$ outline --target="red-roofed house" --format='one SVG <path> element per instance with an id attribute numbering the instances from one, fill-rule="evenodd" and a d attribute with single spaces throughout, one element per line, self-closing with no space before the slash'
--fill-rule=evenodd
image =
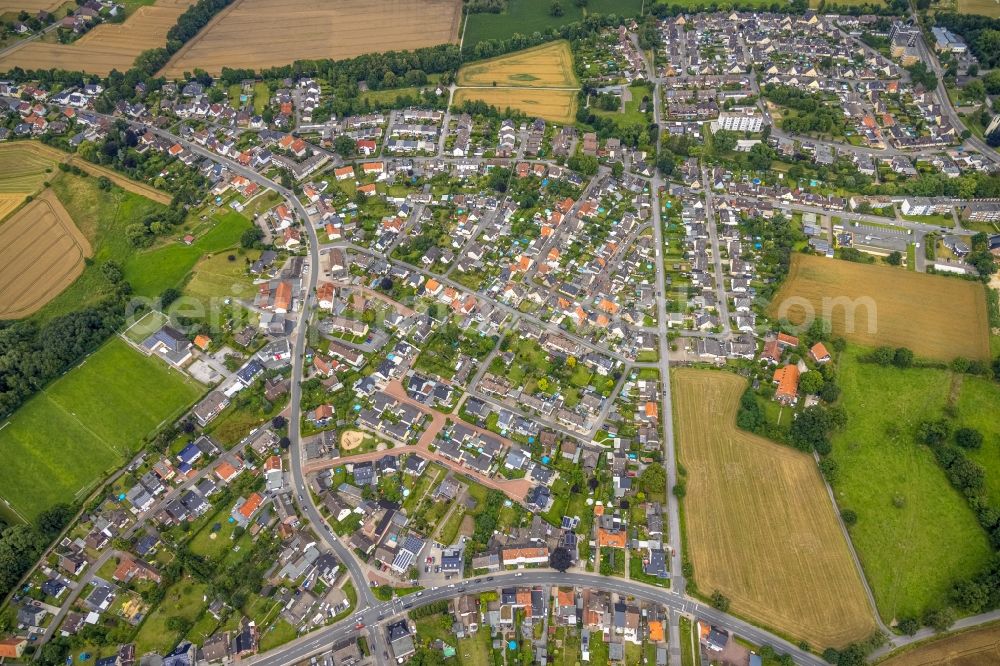
<path id="1" fill-rule="evenodd" d="M 264 500 L 263 496 L 255 492 L 247 498 L 240 498 L 237 502 L 233 510 L 231 515 L 238 525 L 245 528 L 261 506 Z"/>
<path id="2" fill-rule="evenodd" d="M 775 370 L 773 380 L 777 387 L 774 398 L 779 402 L 786 405 L 790 405 L 795 403 L 798 397 L 799 371 L 797 365 L 792 364 L 781 367 Z"/>
<path id="3" fill-rule="evenodd" d="M 825 346 L 822 342 L 817 342 L 810 350 L 810 355 L 816 363 L 825 363 L 831 361 L 831 356 Z"/>

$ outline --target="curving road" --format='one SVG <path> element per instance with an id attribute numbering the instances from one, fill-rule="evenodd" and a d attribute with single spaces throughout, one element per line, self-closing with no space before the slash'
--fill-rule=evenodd
<path id="1" fill-rule="evenodd" d="M 386 621 L 409 609 L 452 598 L 465 592 L 476 593 L 507 586 L 572 586 L 602 590 L 664 605 L 674 614 L 692 614 L 713 624 L 724 627 L 757 645 L 769 644 L 778 651 L 790 654 L 798 665 L 821 666 L 827 663 L 821 658 L 748 623 L 673 591 L 623 579 L 606 577 L 595 574 L 569 573 L 536 570 L 519 573 L 507 573 L 481 577 L 425 591 L 419 596 L 411 595 L 388 602 L 379 602 L 347 619 L 314 632 L 269 652 L 244 661 L 259 666 L 283 666 L 301 661 L 330 649 L 331 645 L 347 637 L 358 634 L 357 622 L 366 626 Z"/>

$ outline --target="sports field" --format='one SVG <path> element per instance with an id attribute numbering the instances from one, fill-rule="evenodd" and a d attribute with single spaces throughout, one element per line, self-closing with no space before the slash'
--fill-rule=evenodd
<path id="1" fill-rule="evenodd" d="M 495 58 L 469 63 L 460 68 L 457 77 L 457 85 L 462 86 L 513 86 L 579 88 L 579 82 L 573 69 L 572 54 L 567 41 L 561 40 L 548 43 Z"/>
<path id="2" fill-rule="evenodd" d="M 717 589 L 730 598 L 734 611 L 818 647 L 840 647 L 869 635 L 876 627 L 865 592 L 815 463 L 810 456 L 735 428 L 735 412 L 746 382 L 738 376 L 724 372 L 682 369 L 672 373 L 680 461 L 688 472 L 685 501 L 687 546 L 699 591 L 706 595 Z"/>
<path id="3" fill-rule="evenodd" d="M 7 421 L 0 423 L 0 451 L 5 462 L 0 467 L 0 494 L 24 519 L 31 520 L 41 511 L 58 502 L 72 502 L 92 488 L 111 470 L 121 465 L 162 422 L 177 416 L 200 396 L 202 389 L 191 379 L 169 368 L 160 360 L 145 356 L 131 348 L 119 338 L 115 338 L 26 403 Z"/>
<path id="4" fill-rule="evenodd" d="M 18 66 L 27 69 L 51 69 L 82 70 L 89 73 L 105 76 L 113 69 L 124 71 L 129 69 L 138 55 L 144 50 L 165 45 L 167 32 L 174 26 L 179 16 L 192 4 L 192 0 L 157 0 L 155 5 L 139 7 L 124 23 L 99 25 L 71 44 L 53 43 L 35 40 L 0 57 L 0 70 L 8 70 Z"/>
<path id="5" fill-rule="evenodd" d="M 380 51 L 413 49 L 458 41 L 461 18 L 461 0 L 339 0 L 335 3 L 318 0 L 238 0 L 213 20 L 178 51 L 160 74 L 169 77 L 180 77 L 184 71 L 200 68 L 217 75 L 223 67 L 260 69 L 306 59 L 342 59 Z"/>
<path id="6" fill-rule="evenodd" d="M 39 309 L 73 282 L 83 271 L 85 258 L 92 255 L 91 247 L 51 189 L 47 189 L 0 226 L 0 319 L 16 319 L 26 317 Z"/>
<path id="7" fill-rule="evenodd" d="M 940 418 L 953 390 L 950 370 L 885 368 L 857 360 L 863 351 L 850 346 L 840 360 L 838 382 L 842 388 L 841 403 L 847 413 L 847 427 L 834 436 L 832 457 L 840 468 L 834 488 L 840 506 L 857 512 L 858 521 L 850 533 L 884 621 L 907 616 L 919 616 L 924 609 L 945 599 L 955 579 L 981 569 L 993 555 L 987 539 L 963 496 L 953 489 L 928 448 L 916 445 L 913 434 L 921 420 Z"/>
<path id="8" fill-rule="evenodd" d="M 796 324 L 801 323 L 808 312 L 831 323 L 835 334 L 865 346 L 885 345 L 909 347 L 917 356 L 945 360 L 959 356 L 986 361 L 990 357 L 988 320 L 984 290 L 981 284 L 943 276 L 926 275 L 885 266 L 861 264 L 796 253 L 792 258 L 789 274 L 767 310 L 776 319 L 785 318 Z"/>
<path id="9" fill-rule="evenodd" d="M 538 117 L 557 123 L 572 123 L 575 117 L 577 105 L 576 91 L 529 88 L 462 88 L 455 91 L 453 100 L 454 104 L 460 104 L 467 100 L 480 100 L 501 110 L 508 107 L 521 112 L 531 117 Z"/>
<path id="10" fill-rule="evenodd" d="M 563 15 L 558 17 L 552 16 L 550 12 L 550 3 L 537 0 L 508 0 L 506 10 L 499 14 L 483 13 L 469 14 L 463 38 L 463 50 L 471 51 L 479 41 L 495 39 L 507 39 L 516 33 L 528 35 L 582 20 L 586 15 L 597 14 L 615 14 L 619 16 L 638 16 L 643 6 L 643 0 L 589 0 L 585 9 L 577 6 L 575 2 L 562 2 Z"/>

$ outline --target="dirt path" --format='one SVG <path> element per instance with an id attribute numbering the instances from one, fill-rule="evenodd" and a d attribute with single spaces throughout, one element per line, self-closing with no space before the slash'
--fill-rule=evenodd
<path id="1" fill-rule="evenodd" d="M 128 191 L 145 197 L 164 205 L 170 205 L 172 198 L 170 194 L 128 178 L 119 173 L 105 167 L 91 163 L 76 156 L 72 156 L 67 162 L 94 176 L 107 178 L 119 186 Z"/>

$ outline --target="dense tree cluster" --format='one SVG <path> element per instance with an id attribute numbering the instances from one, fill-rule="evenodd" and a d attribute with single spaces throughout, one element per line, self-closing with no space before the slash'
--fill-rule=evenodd
<path id="1" fill-rule="evenodd" d="M 68 505 L 58 504 L 39 515 L 34 526 L 28 525 L 7 526 L 0 524 L 0 598 L 4 598 L 11 591 L 21 578 L 34 564 L 50 541 L 55 538 L 73 517 L 73 511 Z"/>
<path id="2" fill-rule="evenodd" d="M 109 336 L 123 324 L 125 315 L 125 298 L 128 293 L 127 284 L 122 283 L 117 294 L 101 304 L 62 316 L 43 324 L 30 320 L 11 322 L 0 322 L 0 414 L 9 415 L 30 396 L 78 362 L 81 358 L 95 349 Z"/>
<path id="3" fill-rule="evenodd" d="M 837 106 L 826 103 L 817 95 L 799 88 L 781 85 L 767 84 L 762 90 L 762 96 L 776 104 L 793 109 L 799 113 L 795 115 L 790 115 L 782 119 L 781 126 L 783 130 L 793 133 L 805 133 L 812 132 L 842 134 L 845 126 L 845 121 L 842 110 Z"/>

